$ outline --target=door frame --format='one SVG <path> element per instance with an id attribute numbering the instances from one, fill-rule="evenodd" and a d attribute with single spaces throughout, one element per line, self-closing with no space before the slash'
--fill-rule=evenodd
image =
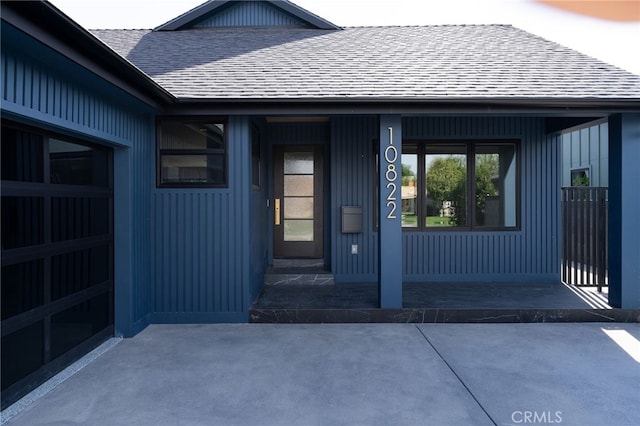
<path id="1" fill-rule="evenodd" d="M 293 259 L 298 258 L 324 258 L 325 254 L 324 239 L 326 218 L 325 217 L 324 193 L 325 185 L 324 145 L 312 144 L 279 144 L 273 146 L 273 194 L 272 201 L 274 206 L 272 240 L 273 258 Z M 284 225 L 281 220 L 281 225 L 276 225 L 276 217 L 277 213 L 276 198 L 281 200 L 281 207 L 280 216 L 283 217 L 284 203 L 283 185 L 284 165 L 283 158 L 285 152 L 314 152 L 314 242 L 285 242 L 283 237 Z"/>

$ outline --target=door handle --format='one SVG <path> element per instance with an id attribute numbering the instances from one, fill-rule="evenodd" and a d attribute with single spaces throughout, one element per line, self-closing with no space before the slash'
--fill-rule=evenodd
<path id="1" fill-rule="evenodd" d="M 279 225 L 281 224 L 280 211 L 280 201 L 282 201 L 278 198 L 276 198 L 274 202 L 274 211 L 275 225 Z"/>

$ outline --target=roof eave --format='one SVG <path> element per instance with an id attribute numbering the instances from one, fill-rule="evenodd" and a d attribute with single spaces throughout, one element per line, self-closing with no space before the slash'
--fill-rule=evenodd
<path id="1" fill-rule="evenodd" d="M 158 108 L 177 99 L 170 92 L 154 81 L 142 71 L 74 21 L 46 0 L 41 0 L 37 2 L 2 2 L 2 19 L 11 25 L 105 80 L 113 84 L 153 107 Z"/>
<path id="2" fill-rule="evenodd" d="M 170 107 L 168 112 L 174 114 L 300 114 L 440 114 L 502 114 L 572 116 L 604 116 L 625 112 L 640 112 L 640 98 L 629 99 L 575 98 L 499 98 L 362 98 L 307 98 L 265 99 L 232 98 L 224 99 L 180 98 Z"/>

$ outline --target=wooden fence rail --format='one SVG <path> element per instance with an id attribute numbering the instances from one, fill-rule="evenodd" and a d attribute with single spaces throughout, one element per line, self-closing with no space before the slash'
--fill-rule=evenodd
<path id="1" fill-rule="evenodd" d="M 565 283 L 570 284 L 588 286 L 597 286 L 599 291 L 608 284 L 608 242 L 608 187 L 567 187 L 562 189 L 562 278 Z"/>

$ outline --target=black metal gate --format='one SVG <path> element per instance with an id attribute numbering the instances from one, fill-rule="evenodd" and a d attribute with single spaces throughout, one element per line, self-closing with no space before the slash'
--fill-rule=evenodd
<path id="1" fill-rule="evenodd" d="M 567 187 L 562 189 L 562 280 L 568 284 L 587 286 L 597 286 L 599 291 L 608 284 L 608 187 Z"/>

